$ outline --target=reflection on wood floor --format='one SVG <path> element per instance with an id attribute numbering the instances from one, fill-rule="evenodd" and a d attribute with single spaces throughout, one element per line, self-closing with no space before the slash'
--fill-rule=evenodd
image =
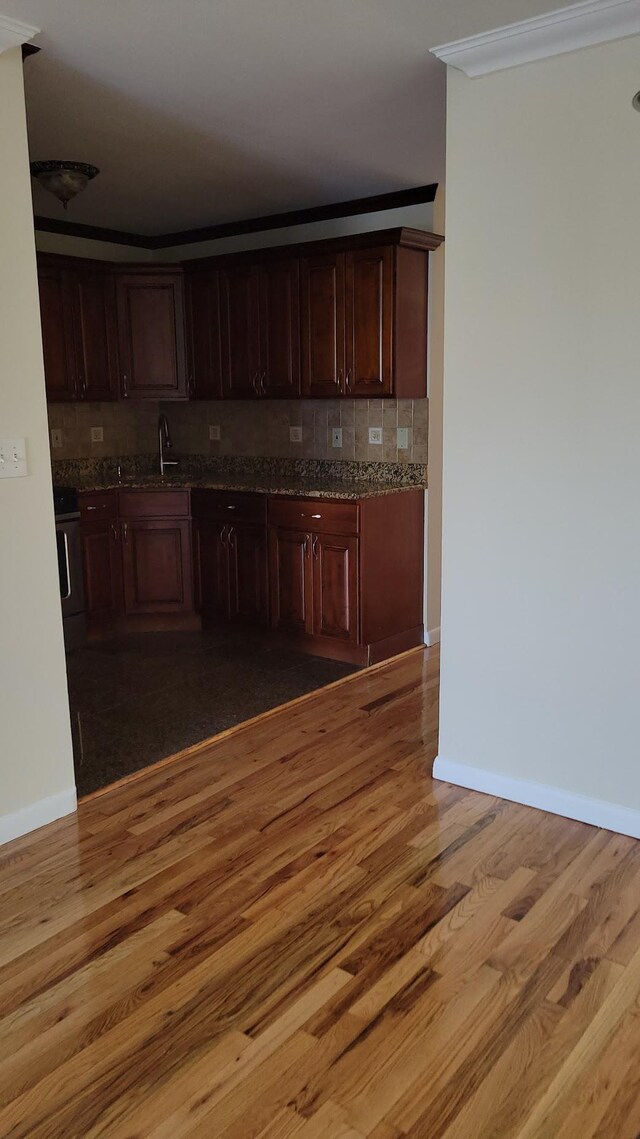
<path id="1" fill-rule="evenodd" d="M 426 649 L 352 678 L 81 805 L 79 815 L 0 849 L 0 1135 L 20 1139 L 299 1139 L 637 1139 L 640 1128 L 640 843 L 430 779 L 436 749 L 438 652 Z"/>

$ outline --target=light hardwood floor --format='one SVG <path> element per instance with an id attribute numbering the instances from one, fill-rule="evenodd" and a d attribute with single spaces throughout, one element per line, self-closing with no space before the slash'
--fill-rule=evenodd
<path id="1" fill-rule="evenodd" d="M 15 1139 L 323 1139 L 637 1139 L 640 1129 L 640 845 L 633 840 L 430 780 L 430 766 L 436 750 L 438 654 L 417 651 L 370 673 L 361 674 L 81 805 L 79 815 L 0 849 L 0 1136 Z"/>

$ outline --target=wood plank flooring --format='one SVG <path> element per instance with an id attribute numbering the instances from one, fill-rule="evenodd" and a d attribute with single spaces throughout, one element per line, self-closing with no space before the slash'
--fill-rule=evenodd
<path id="1" fill-rule="evenodd" d="M 78 815 L 0 849 L 0 1136 L 21 1139 L 398 1139 L 635 1139 L 640 1135 L 640 844 L 631 839 L 430 780 L 437 736 L 438 654 L 426 649 L 352 678 L 81 805 Z"/>

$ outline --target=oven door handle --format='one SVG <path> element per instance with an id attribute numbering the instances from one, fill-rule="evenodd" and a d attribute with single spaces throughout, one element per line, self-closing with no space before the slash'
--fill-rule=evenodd
<path id="1" fill-rule="evenodd" d="M 65 529 L 61 529 L 62 539 L 63 537 L 65 564 L 66 570 L 67 592 L 66 594 L 62 595 L 61 600 L 68 600 L 71 596 L 72 588 L 69 555 L 68 536 Z"/>

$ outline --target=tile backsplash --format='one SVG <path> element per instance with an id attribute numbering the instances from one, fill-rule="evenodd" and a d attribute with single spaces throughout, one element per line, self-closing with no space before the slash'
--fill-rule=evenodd
<path id="1" fill-rule="evenodd" d="M 51 449 L 52 460 L 151 454 L 157 449 L 157 423 L 159 412 L 167 414 L 175 451 L 185 455 L 242 456 L 427 464 L 428 400 L 340 400 L 169 402 L 142 401 L 127 403 L 49 403 L 49 429 L 62 431 L 61 445 Z M 342 448 L 332 447 L 332 428 L 342 428 Z M 381 428 L 381 444 L 369 444 L 370 427 Z M 398 449 L 397 427 L 407 429 L 407 447 Z M 91 427 L 103 427 L 103 442 L 91 442 Z M 290 440 L 290 427 L 301 428 L 301 441 Z M 210 440 L 210 427 L 219 427 L 220 440 Z"/>

